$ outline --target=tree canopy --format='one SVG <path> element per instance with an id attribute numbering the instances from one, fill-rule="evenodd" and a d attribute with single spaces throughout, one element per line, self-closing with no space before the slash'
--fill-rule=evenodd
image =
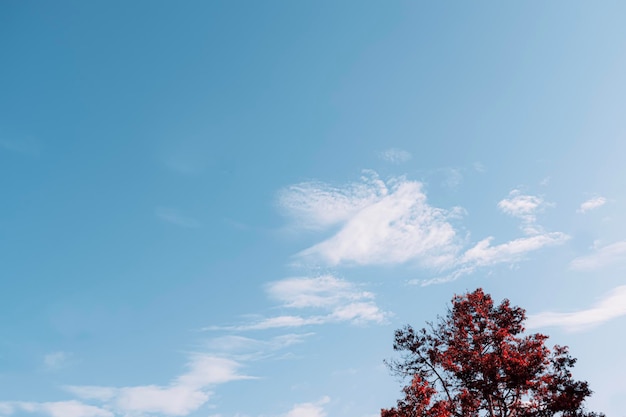
<path id="1" fill-rule="evenodd" d="M 381 417 L 552 417 L 600 417 L 604 415 L 585 411 L 583 402 L 592 393 L 587 382 L 574 380 L 571 370 L 577 360 L 569 355 L 567 347 L 555 345 L 551 350 L 545 344 L 547 336 L 539 333 L 524 335 L 525 309 L 511 305 L 506 299 L 496 306 L 491 297 L 480 288 L 473 292 L 455 296 L 446 316 L 418 331 L 410 326 L 395 331 L 394 350 L 401 352 L 401 358 L 387 363 L 397 375 L 410 378 L 410 383 L 403 388 L 404 398 L 398 400 L 396 407 L 381 410 Z"/>

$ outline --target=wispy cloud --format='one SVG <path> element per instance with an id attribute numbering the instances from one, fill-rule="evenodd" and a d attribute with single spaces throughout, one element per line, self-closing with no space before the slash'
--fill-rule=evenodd
<path id="1" fill-rule="evenodd" d="M 592 307 L 588 309 L 569 313 L 545 312 L 528 316 L 527 325 L 529 329 L 545 327 L 561 327 L 569 331 L 580 331 L 594 327 L 613 319 L 626 315 L 626 286 L 619 286 L 613 290 L 601 300 Z"/>
<path id="2" fill-rule="evenodd" d="M 73 400 L 71 401 L 47 402 L 0 402 L 0 414 L 8 416 L 18 413 L 33 413 L 42 414 L 53 417 L 114 417 L 113 413 L 106 409 L 82 403 L 78 401 Z"/>
<path id="3" fill-rule="evenodd" d="M 561 232 L 553 232 L 533 236 L 515 239 L 502 244 L 493 246 L 491 245 L 492 237 L 487 238 L 479 242 L 473 247 L 467 250 L 463 255 L 460 261 L 463 265 L 486 266 L 506 262 L 514 262 L 518 261 L 525 255 L 530 252 L 535 251 L 544 247 L 562 244 L 571 237 Z"/>
<path id="4" fill-rule="evenodd" d="M 280 307 L 306 311 L 308 314 L 283 315 L 266 318 L 261 318 L 244 324 L 232 326 L 211 326 L 204 330 L 233 330 L 237 331 L 258 330 L 277 328 L 295 328 L 310 325 L 317 325 L 336 322 L 347 322 L 356 324 L 373 323 L 383 323 L 389 315 L 383 311 L 374 303 L 374 296 L 371 292 L 362 291 L 353 284 L 330 275 L 313 278 L 305 277 L 290 278 L 270 283 L 265 288 L 270 297 L 280 302 Z"/>
<path id="5" fill-rule="evenodd" d="M 541 249 L 545 247 L 553 246 L 562 244 L 571 238 L 562 232 L 553 232 L 533 236 L 515 239 L 498 245 L 492 246 L 493 237 L 489 237 L 479 242 L 473 247 L 467 250 L 457 261 L 457 265 L 451 272 L 435 278 L 424 280 L 412 280 L 408 283 L 425 286 L 453 281 L 465 275 L 473 273 L 477 268 L 491 266 L 504 263 L 512 264 L 522 260 L 530 253 Z"/>
<path id="6" fill-rule="evenodd" d="M 266 340 L 247 337 L 239 335 L 226 335 L 213 338 L 207 342 L 208 348 L 224 357 L 228 357 L 243 361 L 254 361 L 269 358 L 275 356 L 278 352 L 294 345 L 302 343 L 315 333 L 292 333 L 276 336 Z"/>
<path id="7" fill-rule="evenodd" d="M 582 203 L 577 211 L 578 212 L 583 214 L 588 212 L 589 211 L 596 209 L 606 204 L 607 200 L 607 199 L 601 196 L 597 196 L 597 197 L 592 198 Z"/>
<path id="8" fill-rule="evenodd" d="M 156 217 L 163 221 L 185 228 L 196 228 L 201 227 L 201 223 L 197 220 L 193 218 L 184 215 L 178 210 L 172 208 L 162 207 L 158 207 L 155 211 Z"/>
<path id="9" fill-rule="evenodd" d="M 45 367 L 49 370 L 54 370 L 59 369 L 63 367 L 67 364 L 70 359 L 72 355 L 69 353 L 61 351 L 51 352 L 44 356 L 44 363 Z"/>
<path id="10" fill-rule="evenodd" d="M 456 168 L 450 168 L 445 170 L 446 177 L 442 184 L 447 187 L 452 189 L 456 189 L 460 186 L 463 181 L 463 175 L 460 169 Z"/>
<path id="11" fill-rule="evenodd" d="M 487 170 L 485 166 L 485 165 L 480 162 L 475 162 L 473 165 L 474 170 L 477 172 L 481 173 L 485 173 Z"/>
<path id="12" fill-rule="evenodd" d="M 626 261 L 626 240 L 625 240 L 594 249 L 593 253 L 584 256 L 578 257 L 571 261 L 570 268 L 576 270 L 590 270 L 599 269 L 614 264 L 624 262 Z"/>
<path id="13" fill-rule="evenodd" d="M 388 162 L 396 164 L 400 164 L 409 161 L 412 157 L 411 153 L 405 150 L 397 148 L 389 148 L 379 154 L 380 158 Z"/>
<path id="14" fill-rule="evenodd" d="M 299 259 L 320 260 L 330 265 L 349 264 L 365 265 L 380 264 L 393 264 L 415 261 L 427 267 L 440 267 L 451 263 L 458 248 L 455 230 L 447 220 L 454 213 L 428 205 L 421 183 L 400 178 L 393 179 L 386 183 L 373 174 L 359 183 L 353 183 L 339 189 L 323 183 L 313 183 L 300 184 L 282 191 L 282 201 L 289 201 L 289 213 L 305 227 L 314 221 L 319 227 L 338 223 L 342 225 L 340 229 L 334 236 L 299 253 Z M 293 192 L 305 188 L 306 192 Z"/>
<path id="15" fill-rule="evenodd" d="M 536 224 L 536 215 L 546 204 L 542 197 L 537 196 L 522 194 L 520 190 L 514 189 L 509 193 L 509 197 L 502 200 L 498 203 L 498 207 L 502 212 L 522 220 L 521 229 L 527 234 L 535 234 L 542 233 L 542 228 Z"/>
<path id="16" fill-rule="evenodd" d="M 289 278 L 282 280 L 269 283 L 266 288 L 268 294 L 273 298 L 283 303 L 284 307 L 301 308 L 309 307 L 326 308 L 331 308 L 344 303 L 374 298 L 373 293 L 358 290 L 354 284 L 337 278 L 331 275 L 326 275 L 314 278 Z"/>
<path id="17" fill-rule="evenodd" d="M 136 416 L 155 413 L 170 416 L 185 416 L 195 411 L 207 402 L 212 394 L 210 388 L 227 382 L 252 378 L 238 373 L 241 364 L 231 359 L 208 355 L 198 354 L 192 356 L 188 364 L 188 371 L 176 378 L 167 386 L 150 385 L 123 387 L 93 386 L 69 386 L 65 389 L 83 400 L 101 402 L 104 409 L 110 409 L 121 415 L 128 416 Z"/>
<path id="18" fill-rule="evenodd" d="M 280 191 L 278 195 L 278 204 L 282 211 L 294 221 L 296 227 L 317 230 L 345 222 L 358 212 L 383 198 L 388 192 L 386 185 L 375 173 L 368 171 L 362 177 L 360 182 L 354 182 L 342 187 L 336 187 L 325 183 L 312 181 L 295 184 Z"/>
<path id="19" fill-rule="evenodd" d="M 327 414 L 324 408 L 324 405 L 330 402 L 330 398 L 326 396 L 315 402 L 299 403 L 294 405 L 292 409 L 283 416 L 285 417 L 325 417 Z"/>
<path id="20" fill-rule="evenodd" d="M 476 268 L 505 263 L 519 262 L 529 253 L 547 247 L 562 244 L 570 237 L 562 232 L 546 232 L 537 222 L 537 214 L 548 205 L 541 197 L 524 194 L 514 189 L 507 198 L 501 200 L 497 206 L 504 213 L 521 220 L 521 228 L 527 236 L 492 245 L 494 237 L 487 237 L 467 249 L 467 238 L 461 239 L 452 224 L 452 220 L 459 220 L 464 210 L 458 207 L 447 210 L 432 206 L 428 202 L 421 183 L 403 178 L 393 178 L 385 182 L 371 171 L 358 182 L 339 187 L 317 182 L 301 183 L 281 191 L 279 201 L 291 219 L 302 227 L 329 230 L 332 225 L 339 230 L 324 240 L 298 253 L 295 258 L 300 262 L 308 261 L 319 262 L 332 266 L 343 265 L 372 265 L 412 263 L 443 274 L 433 279 L 411 282 L 424 285 L 449 281 L 474 272 Z M 297 327 L 308 320 L 319 321 L 320 317 L 283 316 L 279 321 Z M 264 325 L 279 325 L 273 321 Z"/>

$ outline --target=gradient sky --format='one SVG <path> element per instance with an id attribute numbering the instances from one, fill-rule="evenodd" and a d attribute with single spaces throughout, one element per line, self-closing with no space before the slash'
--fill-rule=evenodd
<path id="1" fill-rule="evenodd" d="M 407 323 L 419 327 L 444 312 L 452 296 L 481 286 L 498 301 L 504 298 L 527 309 L 529 330 L 550 334 L 549 344 L 567 344 L 578 361 L 574 377 L 588 380 L 594 392 L 588 407 L 615 417 L 626 416 L 625 356 L 626 328 L 626 4 L 622 1 L 585 2 L 253 1 L 106 1 L 44 2 L 8 0 L 0 6 L 0 416 L 95 417 L 373 417 L 399 397 L 401 384 L 382 363 L 392 356 L 393 331 Z"/>

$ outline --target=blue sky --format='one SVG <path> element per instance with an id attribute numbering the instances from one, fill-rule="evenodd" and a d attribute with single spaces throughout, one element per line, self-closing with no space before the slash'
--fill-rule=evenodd
<path id="1" fill-rule="evenodd" d="M 551 343 L 567 344 L 578 361 L 575 377 L 588 380 L 595 393 L 588 405 L 611 416 L 622 416 L 626 407 L 624 336 L 626 325 L 626 167 L 626 34 L 624 2 L 289 2 L 285 1 L 243 2 L 48 2 L 10 1 L 0 4 L 0 416 L 101 417 L 180 416 L 207 417 L 371 417 L 395 403 L 402 387 L 381 362 L 392 355 L 393 330 L 409 322 L 417 327 L 443 313 L 452 296 L 481 286 L 498 300 L 505 298 L 527 309 L 529 330 L 548 333 Z"/>

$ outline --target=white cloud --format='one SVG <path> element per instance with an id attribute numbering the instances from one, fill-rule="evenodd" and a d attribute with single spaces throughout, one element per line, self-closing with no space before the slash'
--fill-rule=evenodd
<path id="1" fill-rule="evenodd" d="M 314 278 L 304 277 L 290 278 L 269 283 L 266 287 L 267 294 L 281 303 L 281 308 L 302 309 L 317 311 L 317 314 L 300 315 L 283 315 L 262 319 L 241 325 L 220 327 L 216 326 L 209 327 L 204 330 L 236 330 L 240 331 L 253 330 L 262 330 L 276 328 L 292 328 L 336 322 L 347 322 L 355 324 L 374 323 L 384 323 L 388 314 L 382 311 L 375 303 L 373 294 L 359 289 L 353 284 L 330 275 L 325 275 Z"/>
<path id="2" fill-rule="evenodd" d="M 542 228 L 536 225 L 536 213 L 544 207 L 545 203 L 541 197 L 522 194 L 520 190 L 515 189 L 510 192 L 509 197 L 502 200 L 498 203 L 498 208 L 505 213 L 514 217 L 521 219 L 523 223 L 521 227 L 526 234 L 537 234 L 542 232 Z"/>
<path id="3" fill-rule="evenodd" d="M 323 315 L 304 316 L 296 315 L 285 315 L 267 318 L 254 322 L 237 326 L 215 327 L 209 327 L 208 330 L 234 330 L 238 331 L 257 330 L 263 330 L 281 328 L 294 328 L 312 325 L 317 325 L 340 322 L 348 322 L 354 324 L 379 323 L 384 323 L 389 315 L 388 313 L 384 312 L 372 302 L 366 303 L 353 303 L 343 306 L 338 306 L 330 313 Z"/>
<path id="4" fill-rule="evenodd" d="M 425 280 L 412 280 L 408 283 L 425 286 L 453 281 L 461 277 L 472 273 L 478 268 L 504 263 L 513 263 L 521 261 L 529 253 L 549 246 L 560 245 L 570 239 L 568 235 L 558 232 L 554 232 L 516 239 L 497 245 L 491 246 L 494 237 L 489 237 L 480 241 L 473 247 L 467 250 L 457 261 L 457 266 L 449 274 L 431 279 Z"/>
<path id="5" fill-rule="evenodd" d="M 105 402 L 110 400 L 116 395 L 117 389 L 113 387 L 91 386 L 67 386 L 63 388 L 69 392 L 78 397 L 85 400 L 96 400 L 101 402 Z"/>
<path id="6" fill-rule="evenodd" d="M 328 317 L 334 321 L 347 321 L 358 324 L 363 324 L 368 322 L 383 323 L 388 315 L 383 312 L 372 302 L 356 302 L 345 305 L 341 305 L 334 308 L 332 312 Z"/>
<path id="7" fill-rule="evenodd" d="M 578 257 L 571 261 L 570 268 L 576 270 L 592 270 L 601 268 L 610 265 L 626 261 L 626 241 L 620 241 L 618 242 L 595 249 L 593 253 L 589 255 Z"/>
<path id="8" fill-rule="evenodd" d="M 374 294 L 360 290 L 355 284 L 337 278 L 331 275 L 326 275 L 313 278 L 305 277 L 289 278 L 269 283 L 266 288 L 269 295 L 282 303 L 282 307 L 299 309 L 308 308 L 325 310 L 329 313 L 325 315 L 316 315 L 308 317 L 288 316 L 283 316 L 265 320 L 260 323 L 271 324 L 277 324 L 281 323 L 289 326 L 311 324 L 320 324 L 326 322 L 342 322 L 363 323 L 370 322 L 381 323 L 385 321 L 386 315 L 374 302 Z"/>
<path id="9" fill-rule="evenodd" d="M 475 162 L 473 165 L 474 170 L 480 173 L 485 173 L 487 170 L 485 166 L 485 165 L 480 162 Z"/>
<path id="10" fill-rule="evenodd" d="M 179 211 L 175 209 L 163 207 L 158 207 L 155 211 L 156 217 L 164 221 L 184 228 L 197 228 L 201 226 L 201 223 L 197 220 L 190 217 L 184 215 Z"/>
<path id="11" fill-rule="evenodd" d="M 10 403 L 6 402 L 0 402 L 0 415 L 9 415 L 13 413 L 14 409 L 14 408 Z"/>
<path id="12" fill-rule="evenodd" d="M 47 369 L 52 370 L 56 370 L 61 368 L 66 365 L 68 361 L 71 357 L 71 354 L 61 351 L 56 352 L 47 353 L 44 357 L 44 364 Z"/>
<path id="13" fill-rule="evenodd" d="M 405 150 L 397 148 L 391 148 L 384 151 L 379 154 L 380 158 L 386 161 L 391 163 L 398 164 L 403 163 L 409 161 L 412 157 L 411 153 Z"/>
<path id="14" fill-rule="evenodd" d="M 77 401 L 63 401 L 61 402 L 54 402 L 42 403 L 40 406 L 43 411 L 49 414 L 53 417 L 109 417 L 114 415 L 110 411 L 94 406 L 81 403 Z"/>
<path id="15" fill-rule="evenodd" d="M 102 402 L 104 407 L 115 410 L 119 414 L 130 417 L 153 413 L 169 416 L 185 416 L 195 411 L 208 401 L 212 393 L 208 388 L 230 381 L 252 378 L 239 374 L 238 370 L 241 366 L 238 362 L 225 358 L 198 354 L 192 356 L 188 364 L 188 371 L 174 379 L 168 386 L 149 385 L 125 387 L 70 386 L 65 389 L 83 400 L 94 400 Z"/>
<path id="16" fill-rule="evenodd" d="M 329 321 L 322 316 L 317 316 L 305 317 L 294 315 L 283 315 L 264 319 L 251 323 L 234 326 L 220 326 L 206 328 L 209 330 L 234 330 L 238 331 L 257 330 L 263 330 L 279 328 L 293 328 L 311 325 L 323 324 Z"/>
<path id="17" fill-rule="evenodd" d="M 446 177 L 443 183 L 446 187 L 453 189 L 458 188 L 463 181 L 463 175 L 459 169 L 455 168 L 451 168 L 446 170 Z"/>
<path id="18" fill-rule="evenodd" d="M 342 227 L 334 236 L 299 253 L 299 257 L 305 259 L 318 259 L 330 265 L 347 264 L 367 265 L 376 264 L 394 264 L 415 261 L 427 267 L 442 267 L 451 263 L 458 248 L 455 230 L 448 221 L 449 212 L 428 205 L 421 183 L 402 179 L 390 181 L 390 186 L 378 181 L 368 194 L 377 196 L 366 201 L 357 199 L 360 204 L 351 204 L 355 209 L 340 216 L 344 223 Z M 326 186 L 319 184 L 318 192 L 325 192 Z M 329 216 L 332 210 L 326 210 L 324 215 Z M 303 206 L 309 206 L 304 201 Z"/>
<path id="19" fill-rule="evenodd" d="M 379 179 L 375 173 L 366 172 L 361 182 L 350 184 L 344 187 L 336 187 L 320 182 L 304 182 L 290 186 L 280 191 L 278 197 L 278 203 L 282 210 L 295 221 L 297 226 L 310 229 L 321 229 L 344 222 L 362 209 L 381 199 L 388 191 L 383 181 Z"/>
<path id="20" fill-rule="evenodd" d="M 115 407 L 126 415 L 134 416 L 135 415 L 139 416 L 148 413 L 157 413 L 169 416 L 185 416 L 196 410 L 201 406 L 208 401 L 210 393 L 205 391 L 184 386 L 178 386 L 162 387 L 150 385 L 148 386 L 141 386 L 121 388 L 118 393 L 115 403 Z"/>
<path id="21" fill-rule="evenodd" d="M 285 414 L 285 417 L 325 417 L 327 414 L 323 406 L 330 401 L 330 397 L 324 397 L 317 402 L 311 403 L 301 403 L 294 405 L 290 411 Z"/>
<path id="22" fill-rule="evenodd" d="M 583 214 L 589 211 L 593 210 L 602 206 L 607 202 L 606 198 L 599 196 L 590 199 L 582 203 L 577 211 L 578 212 Z"/>
<path id="23" fill-rule="evenodd" d="M 262 340 L 236 335 L 227 335 L 211 339 L 207 344 L 209 348 L 215 351 L 231 355 L 236 353 L 263 352 L 268 352 L 279 350 L 297 344 L 301 343 L 308 337 L 315 333 L 304 333 L 302 334 L 290 333 L 271 338 L 268 340 Z"/>
<path id="24" fill-rule="evenodd" d="M 492 237 L 484 239 L 465 252 L 461 259 L 461 263 L 478 266 L 485 266 L 500 263 L 518 261 L 527 253 L 549 246 L 561 244 L 568 240 L 569 236 L 560 232 L 554 232 L 528 237 L 520 238 L 495 246 L 491 246 Z"/>
<path id="25" fill-rule="evenodd" d="M 528 316 L 527 329 L 535 328 L 556 326 L 564 328 L 570 331 L 578 331 L 597 326 L 612 319 L 626 315 L 626 286 L 619 286 L 611 291 L 610 293 L 591 308 L 575 312 L 567 313 L 545 312 Z"/>
<path id="26" fill-rule="evenodd" d="M 272 282 L 267 285 L 266 289 L 270 297 L 282 302 L 285 307 L 301 308 L 306 307 L 320 307 L 324 308 L 336 306 L 344 302 L 366 299 L 373 299 L 374 297 L 372 293 L 357 290 L 354 284 L 337 278 L 331 275 L 326 275 L 314 278 L 302 277 L 284 279 L 279 281 Z"/>
<path id="27" fill-rule="evenodd" d="M 373 171 L 359 181 L 340 188 L 319 182 L 309 182 L 295 185 L 281 191 L 279 201 L 284 210 L 300 227 L 327 230 L 332 226 L 339 227 L 330 237 L 296 254 L 298 261 L 321 262 L 330 266 L 345 265 L 375 265 L 413 263 L 445 274 L 441 277 L 424 281 L 412 281 L 421 285 L 453 280 L 463 275 L 471 273 L 477 268 L 503 263 L 519 262 L 528 253 L 545 247 L 562 244 L 570 237 L 560 232 L 546 232 L 537 222 L 537 213 L 549 205 L 541 197 L 523 194 L 518 190 L 511 191 L 508 197 L 500 201 L 497 206 L 501 211 L 522 220 L 521 228 L 527 236 L 492 246 L 493 237 L 486 238 L 464 251 L 466 244 L 459 236 L 451 222 L 462 217 L 458 214 L 466 211 L 458 207 L 447 210 L 431 206 L 428 202 L 421 183 L 403 178 L 394 178 L 384 183 Z M 305 317 L 288 315 L 259 323 L 263 328 L 283 325 L 298 326 L 326 320 L 322 317 Z M 306 298 L 307 302 L 318 301 L 315 294 L 308 293 L 299 295 Z M 297 304 L 303 300 L 293 300 Z"/>
<path id="28" fill-rule="evenodd" d="M 4 415 L 10 415 L 19 412 L 44 414 L 52 417 L 113 417 L 114 415 L 111 411 L 91 405 L 86 404 L 76 401 L 60 401 L 58 402 L 6 402 L 0 403 L 0 413 Z"/>
<path id="29" fill-rule="evenodd" d="M 207 355 L 202 355 L 198 354 L 193 356 L 188 364 L 189 371 L 176 379 L 175 385 L 184 386 L 194 388 L 201 388 L 210 385 L 215 385 L 237 380 L 246 379 L 250 379 L 251 377 L 238 374 L 238 369 L 242 366 L 237 362 L 229 359 Z"/>

